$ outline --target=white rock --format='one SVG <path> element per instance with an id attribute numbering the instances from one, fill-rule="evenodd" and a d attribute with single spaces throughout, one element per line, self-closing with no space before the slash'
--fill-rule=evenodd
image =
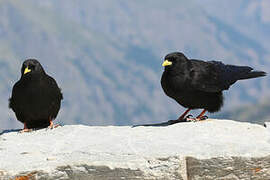
<path id="1" fill-rule="evenodd" d="M 196 158 L 203 159 L 218 157 L 230 157 L 234 156 L 249 157 L 264 157 L 270 154 L 270 132 L 264 126 L 247 123 L 243 123 L 227 120 L 208 120 L 203 122 L 177 124 L 166 127 L 138 127 L 134 128 L 125 126 L 119 127 L 114 126 L 100 127 L 77 125 L 68 125 L 51 130 L 44 129 L 27 133 L 21 133 L 15 132 L 3 133 L 0 137 L 0 171 L 7 172 L 11 175 L 15 175 L 22 172 L 38 170 L 48 173 L 55 173 L 56 168 L 62 166 L 74 166 L 84 164 L 91 166 L 105 166 L 112 169 L 117 168 L 128 168 L 132 170 L 140 170 L 153 175 L 158 174 L 162 171 L 169 171 L 179 168 L 179 159 L 189 156 Z"/>

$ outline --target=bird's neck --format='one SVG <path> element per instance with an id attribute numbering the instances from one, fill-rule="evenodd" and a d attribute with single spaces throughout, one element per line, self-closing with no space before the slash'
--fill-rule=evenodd
<path id="1" fill-rule="evenodd" d="M 33 74 L 28 74 L 21 76 L 21 80 L 26 81 L 38 81 L 44 77 L 44 74 L 42 73 L 43 74 L 39 73 L 31 73 Z"/>
<path id="2" fill-rule="evenodd" d="M 169 74 L 171 76 L 176 76 L 183 75 L 187 73 L 188 73 L 188 69 L 187 69 L 186 65 L 180 65 L 182 66 L 177 66 L 166 69 L 165 68 L 165 73 Z"/>

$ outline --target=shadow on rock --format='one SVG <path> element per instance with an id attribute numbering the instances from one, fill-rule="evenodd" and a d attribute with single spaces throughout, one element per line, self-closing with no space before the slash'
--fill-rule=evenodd
<path id="1" fill-rule="evenodd" d="M 161 123 L 145 124 L 133 125 L 132 128 L 137 127 L 141 127 L 141 126 L 145 127 L 149 126 L 147 127 L 151 126 L 149 127 L 164 127 L 172 125 L 178 123 L 188 122 L 186 118 L 182 120 L 170 120 L 166 122 Z"/>
<path id="2" fill-rule="evenodd" d="M 5 133 L 18 132 L 22 130 L 23 129 L 11 129 L 7 130 L 2 130 L 4 131 L 0 132 L 0 135 L 7 134 Z"/>

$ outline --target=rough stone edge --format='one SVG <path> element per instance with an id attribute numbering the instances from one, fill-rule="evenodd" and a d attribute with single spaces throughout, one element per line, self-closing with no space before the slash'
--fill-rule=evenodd
<path id="1" fill-rule="evenodd" d="M 266 180 L 270 175 L 270 155 L 263 157 L 218 157 L 206 159 L 198 159 L 190 156 L 184 157 L 173 157 L 153 159 L 148 161 L 147 169 L 142 169 L 116 168 L 112 169 L 107 166 L 79 165 L 75 166 L 61 166 L 57 168 L 52 172 L 48 173 L 49 172 L 40 171 L 22 172 L 14 176 L 10 176 L 5 172 L 0 170 L 0 180 L 6 180 L 20 178 L 19 180 L 34 179 L 46 180 L 61 179 L 66 180 L 71 179 L 78 179 L 83 180 L 94 179 L 103 180 L 107 179 L 116 180 L 120 179 L 133 180 L 141 179 L 152 180 L 156 179 L 161 180 L 172 179 L 195 180 L 200 180 L 215 179 L 222 180 L 241 179 Z"/>
<path id="2" fill-rule="evenodd" d="M 127 168 L 116 168 L 112 169 L 106 166 L 91 166 L 83 164 L 85 165 L 69 166 L 70 165 L 65 166 L 61 166 L 57 168 L 52 172 L 48 173 L 43 171 L 34 171 L 20 172 L 19 174 L 11 176 L 6 172 L 0 170 L 0 180 L 8 180 L 12 179 L 21 180 L 53 180 L 57 179 L 66 180 L 76 180 L 78 179 L 83 180 L 87 180 L 91 179 L 96 180 L 108 180 L 106 179 L 114 180 L 118 180 L 122 179 L 129 180 L 158 180 L 177 179 L 182 180 L 181 176 L 179 172 L 172 172 L 169 174 L 162 172 L 159 176 L 148 173 L 138 169 L 134 170 Z M 166 161 L 164 159 L 160 161 Z"/>
<path id="3" fill-rule="evenodd" d="M 219 157 L 207 159 L 199 159 L 192 157 L 186 157 L 187 169 L 187 180 L 210 180 L 214 179 L 221 180 L 251 180 L 249 179 L 256 180 L 270 180 L 270 155 L 263 157 Z"/>

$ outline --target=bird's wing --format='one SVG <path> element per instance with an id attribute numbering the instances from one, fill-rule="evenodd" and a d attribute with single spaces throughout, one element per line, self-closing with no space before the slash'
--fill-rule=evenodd
<path id="1" fill-rule="evenodd" d="M 47 84 L 48 88 L 47 86 L 48 91 L 51 91 L 47 94 L 51 94 L 50 95 L 53 100 L 57 100 L 58 101 L 63 99 L 63 96 L 61 90 L 58 86 L 56 81 L 55 80 L 55 79 L 48 75 L 47 76 Z"/>
<path id="2" fill-rule="evenodd" d="M 61 90 L 58 86 L 55 80 L 55 79 L 48 75 L 46 77 L 46 89 L 48 97 L 50 100 L 51 105 L 50 108 L 51 118 L 55 119 L 57 115 L 61 105 L 60 106 L 62 98 L 63 100 L 63 94 L 62 96 Z"/>
<path id="3" fill-rule="evenodd" d="M 252 67 L 242 66 L 226 65 L 219 61 L 208 61 L 208 62 L 196 60 L 191 60 L 190 76 L 191 86 L 192 88 L 203 91 L 208 92 L 218 92 L 229 89 L 230 85 L 234 84 L 236 81 L 240 79 L 243 74 L 246 74 L 252 71 Z"/>
<path id="4" fill-rule="evenodd" d="M 15 83 L 12 89 L 12 94 L 10 98 L 9 99 L 9 108 L 13 109 L 14 111 L 14 108 L 17 108 L 16 103 L 17 98 L 18 98 L 17 96 L 22 93 L 20 90 L 21 82 L 19 81 Z"/>

